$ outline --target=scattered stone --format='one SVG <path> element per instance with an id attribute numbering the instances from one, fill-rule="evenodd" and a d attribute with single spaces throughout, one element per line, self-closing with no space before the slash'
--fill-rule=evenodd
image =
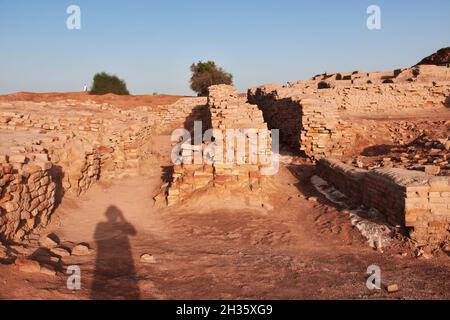
<path id="1" fill-rule="evenodd" d="M 82 256 L 89 255 L 90 253 L 90 249 L 88 245 L 84 244 L 79 244 L 72 248 L 72 252 L 71 252 L 73 256 Z"/>
<path id="2" fill-rule="evenodd" d="M 423 253 L 421 256 L 421 258 L 428 260 L 432 259 L 433 257 L 433 255 L 428 253 Z"/>
<path id="3" fill-rule="evenodd" d="M 49 234 L 49 235 L 44 236 L 39 240 L 39 244 L 44 247 L 50 249 L 57 247 L 59 244 L 59 240 L 57 236 L 53 234 Z"/>
<path id="4" fill-rule="evenodd" d="M 40 266 L 40 273 L 51 276 L 55 276 L 57 273 L 56 271 L 52 266 L 43 264 L 41 265 Z"/>
<path id="5" fill-rule="evenodd" d="M 423 250 L 418 248 L 418 249 L 415 250 L 415 254 L 416 258 L 417 258 L 421 257 L 424 253 L 424 252 Z"/>
<path id="6" fill-rule="evenodd" d="M 438 175 L 440 172 L 441 168 L 439 166 L 429 165 L 427 166 L 425 166 L 425 173 L 433 175 Z"/>
<path id="7" fill-rule="evenodd" d="M 51 252 L 52 253 L 60 257 L 67 257 L 71 255 L 70 251 L 64 248 L 58 247 L 60 248 L 54 248 L 50 250 Z"/>
<path id="8" fill-rule="evenodd" d="M 307 200 L 311 202 L 317 202 L 318 200 L 318 198 L 314 196 L 310 196 L 312 197 L 308 197 Z"/>
<path id="9" fill-rule="evenodd" d="M 450 151 L 450 140 L 447 140 L 444 144 L 445 150 Z"/>
<path id="10" fill-rule="evenodd" d="M 17 163 L 24 164 L 26 161 L 26 156 L 22 154 L 13 154 L 9 156 L 9 162 L 13 163 Z"/>
<path id="11" fill-rule="evenodd" d="M 7 256 L 7 248 L 1 245 L 0 246 L 0 259 L 3 259 L 7 258 L 8 254 Z"/>
<path id="12" fill-rule="evenodd" d="M 10 249 L 14 252 L 18 254 L 25 255 L 30 255 L 35 251 L 33 250 L 35 249 L 31 248 L 21 245 L 10 245 L 9 248 Z"/>
<path id="13" fill-rule="evenodd" d="M 388 285 L 387 288 L 388 293 L 394 293 L 400 290 L 399 289 L 399 288 L 397 284 L 390 284 L 392 285 Z"/>
<path id="14" fill-rule="evenodd" d="M 156 263 L 156 260 L 154 256 L 148 253 L 145 253 L 140 256 L 140 261 L 143 263 L 149 263 L 151 264 Z"/>
<path id="15" fill-rule="evenodd" d="M 38 262 L 33 260 L 28 259 L 23 257 L 17 257 L 15 261 L 15 265 L 17 265 L 20 271 L 28 273 L 39 273 L 40 271 L 40 266 Z"/>

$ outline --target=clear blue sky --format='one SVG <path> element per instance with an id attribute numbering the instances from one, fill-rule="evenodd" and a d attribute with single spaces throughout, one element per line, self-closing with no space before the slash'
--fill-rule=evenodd
<path id="1" fill-rule="evenodd" d="M 411 65 L 440 48 L 450 45 L 450 0 L 340 0 L 307 0 L 111 0 L 0 0 L 0 93 L 23 91 L 80 91 L 84 83 L 90 84 L 95 72 L 104 71 L 116 74 L 125 79 L 131 92 L 135 94 L 156 92 L 178 94 L 192 94 L 189 88 L 190 64 L 199 60 L 213 60 L 233 74 L 236 86 L 241 90 L 268 82 L 283 82 L 304 79 L 321 72 L 363 70 L 387 70 Z M 380 5 L 382 12 L 382 30 L 370 32 L 366 27 L 366 9 L 371 4 Z M 67 7 L 72 4 L 81 6 L 81 30 L 66 29 Z"/>

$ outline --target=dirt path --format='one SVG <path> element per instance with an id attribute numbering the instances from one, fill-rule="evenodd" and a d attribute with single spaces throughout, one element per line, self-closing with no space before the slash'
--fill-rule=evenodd
<path id="1" fill-rule="evenodd" d="M 308 201 L 302 194 L 315 193 L 305 182 L 301 183 L 285 167 L 276 179 L 278 193 L 263 196 L 236 194 L 229 190 L 209 192 L 196 196 L 188 203 L 172 208 L 154 208 L 152 197 L 160 183 L 160 176 L 130 178 L 110 184 L 98 183 L 85 195 L 78 199 L 66 198 L 58 209 L 54 220 L 46 232 L 54 232 L 64 242 L 70 241 L 74 243 L 86 242 L 95 250 L 88 256 L 63 258 L 65 265 L 80 265 L 82 288 L 78 292 L 66 289 L 66 276 L 62 271 L 55 276 L 19 272 L 14 266 L 0 265 L 2 291 L 0 298 L 69 299 L 109 298 L 178 299 L 341 299 L 392 298 L 397 299 L 450 298 L 450 259 L 446 256 L 425 260 L 401 256 L 399 252 L 391 251 L 381 254 L 369 248 L 357 231 L 350 226 L 347 216 L 320 198 L 318 202 Z M 366 288 L 367 267 L 373 263 L 381 267 L 383 284 L 397 283 L 400 287 L 400 292 L 389 294 L 384 290 L 372 292 Z M 151 253 L 153 261 L 144 264 L 140 259 L 142 253 Z"/>

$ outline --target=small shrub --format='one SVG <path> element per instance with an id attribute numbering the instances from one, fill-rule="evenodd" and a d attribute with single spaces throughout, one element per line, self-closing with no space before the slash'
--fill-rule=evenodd
<path id="1" fill-rule="evenodd" d="M 204 62 L 200 61 L 196 64 L 191 65 L 192 76 L 190 81 L 192 90 L 198 93 L 199 96 L 206 96 L 208 93 L 208 87 L 214 85 L 223 84 L 232 85 L 232 75 L 216 65 L 214 61 L 210 61 Z"/>
<path id="2" fill-rule="evenodd" d="M 108 94 L 106 93 L 111 93 L 119 95 L 129 95 L 129 90 L 128 92 L 127 86 L 124 80 L 118 78 L 117 76 L 108 74 L 104 72 L 95 74 L 90 92 L 90 94 L 99 95 Z"/>

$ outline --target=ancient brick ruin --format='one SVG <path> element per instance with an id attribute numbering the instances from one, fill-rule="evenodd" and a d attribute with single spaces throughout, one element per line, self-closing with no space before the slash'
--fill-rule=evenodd
<path id="1" fill-rule="evenodd" d="M 355 72 L 318 75 L 311 80 L 290 83 L 288 87 L 272 84 L 250 89 L 246 99 L 231 86 L 221 85 L 210 87 L 208 98 L 183 98 L 172 104 L 155 107 L 142 106 L 127 110 L 110 104 L 69 100 L 50 102 L 17 101 L 0 103 L 0 163 L 0 237 L 5 240 L 23 240 L 46 225 L 54 209 L 66 193 L 80 195 L 99 179 L 116 179 L 126 176 L 145 174 L 151 170 L 161 170 L 160 163 L 166 163 L 167 175 L 156 200 L 165 205 L 174 205 L 188 199 L 195 191 L 211 188 L 238 188 L 258 193 L 273 173 L 273 158 L 279 150 L 272 150 L 272 129 L 278 129 L 280 144 L 302 154 L 317 164 L 317 174 L 339 189 L 355 202 L 380 210 L 391 224 L 402 226 L 417 242 L 433 244 L 448 240 L 450 219 L 449 156 L 450 141 L 425 141 L 427 155 L 419 155 L 413 147 L 407 147 L 399 157 L 398 168 L 389 167 L 390 159 L 383 159 L 384 168 L 356 168 L 349 160 L 361 134 L 356 120 L 367 119 L 374 121 L 385 114 L 409 115 L 416 112 L 429 114 L 448 109 L 450 93 L 449 67 L 420 65 L 409 69 L 375 73 Z M 167 143 L 163 152 L 154 152 L 153 137 L 163 137 Z M 183 129 L 185 134 L 173 135 L 175 129 Z M 425 172 L 406 170 L 417 169 L 417 165 L 423 166 Z M 196 121 L 202 122 L 199 130 Z"/>
<path id="2" fill-rule="evenodd" d="M 151 137 L 163 133 L 169 134 L 174 128 L 189 126 L 189 121 L 200 119 L 204 114 L 206 99 L 200 98 L 181 99 L 174 104 L 150 110 L 145 106 L 131 110 L 125 110 L 106 103 L 101 104 L 91 101 L 83 102 L 67 100 L 48 103 L 23 101 L 0 103 L 0 133 L 1 137 L 0 152 L 0 238 L 6 240 L 21 240 L 47 225 L 55 205 L 60 202 L 65 193 L 79 195 L 89 189 L 92 184 L 99 179 L 113 179 L 141 174 L 157 163 L 158 155 L 152 150 Z"/>
<path id="3" fill-rule="evenodd" d="M 317 162 L 317 172 L 324 179 L 333 185 L 355 202 L 378 210 L 385 215 L 389 222 L 408 229 L 412 238 L 422 244 L 438 244 L 449 240 L 450 220 L 449 176 L 444 174 L 449 166 L 450 126 L 447 120 L 447 136 L 445 140 L 424 142 L 429 154 L 419 155 L 414 146 L 406 147 L 397 163 L 400 168 L 392 168 L 391 158 L 385 159 L 386 168 L 370 170 L 359 169 L 341 162 L 347 160 L 358 133 L 367 135 L 367 132 L 358 132 L 357 120 L 382 118 L 384 114 L 406 116 L 418 113 L 428 115 L 439 111 L 446 112 L 449 106 L 450 88 L 450 70 L 449 66 L 419 65 L 411 68 L 387 72 L 368 73 L 359 71 L 348 73 L 321 74 L 309 80 L 292 83 L 285 87 L 273 83 L 248 90 L 249 101 L 258 105 L 263 112 L 269 128 L 280 128 L 280 141 Z M 426 172 L 405 169 L 422 169 Z M 412 161 L 415 165 L 409 165 Z"/>
<path id="4" fill-rule="evenodd" d="M 438 244 L 448 239 L 448 231 L 450 220 L 450 182 L 448 177 L 429 175 L 423 172 L 393 168 L 370 170 L 358 169 L 343 163 L 338 160 L 322 158 L 317 163 L 317 174 L 345 194 L 352 200 L 369 208 L 374 208 L 386 216 L 388 222 L 395 226 L 410 228 L 409 235 L 421 245 L 432 244 Z"/>
<path id="5" fill-rule="evenodd" d="M 335 103 L 321 102 L 320 100 L 307 97 L 296 96 L 293 91 L 287 91 L 281 92 L 274 90 L 272 86 L 252 89 L 249 92 L 249 101 L 259 105 L 270 128 L 280 128 L 280 140 L 294 149 L 301 150 L 307 155 L 313 158 L 320 156 L 341 156 L 354 140 L 354 133 L 347 122 L 339 118 L 338 111 L 338 105 Z"/>
<path id="6" fill-rule="evenodd" d="M 202 122 L 206 129 L 211 129 L 210 138 L 197 137 L 197 145 L 194 137 L 181 143 L 179 153 L 179 158 L 174 168 L 171 180 L 164 186 L 162 194 L 166 198 L 167 204 L 171 205 L 187 198 L 192 192 L 209 186 L 218 187 L 246 187 L 250 190 L 255 190 L 260 188 L 268 173 L 263 172 L 271 169 L 271 135 L 263 118 L 262 113 L 256 106 L 245 102 L 245 98 L 240 98 L 235 88 L 225 85 L 209 87 L 208 106 L 208 112 L 210 119 L 210 123 Z M 234 132 L 231 136 L 226 131 L 230 129 Z M 239 144 L 244 145 L 243 149 L 239 149 Z"/>
<path id="7" fill-rule="evenodd" d="M 450 92 L 448 84 L 450 80 L 449 72 L 450 68 L 433 66 L 421 66 L 413 68 L 420 71 L 415 72 L 408 69 L 401 72 L 395 77 L 396 72 L 390 73 L 367 73 L 359 72 L 316 76 L 312 80 L 300 81 L 292 84 L 287 88 L 272 84 L 249 89 L 248 100 L 258 105 L 263 112 L 269 128 L 280 128 L 280 140 L 296 149 L 303 151 L 305 155 L 314 158 L 325 156 L 342 156 L 348 148 L 354 141 L 355 132 L 351 128 L 352 124 L 349 119 L 353 116 L 370 115 L 374 114 L 379 115 L 385 112 L 397 112 L 434 111 L 447 105 Z M 424 74 L 420 70 L 432 68 L 431 73 L 441 81 L 424 81 L 431 78 L 429 73 Z M 411 72 L 411 77 L 400 77 L 405 73 Z M 322 88 L 320 84 L 326 80 L 328 85 Z M 382 83 L 384 78 L 389 78 L 390 83 Z"/>

